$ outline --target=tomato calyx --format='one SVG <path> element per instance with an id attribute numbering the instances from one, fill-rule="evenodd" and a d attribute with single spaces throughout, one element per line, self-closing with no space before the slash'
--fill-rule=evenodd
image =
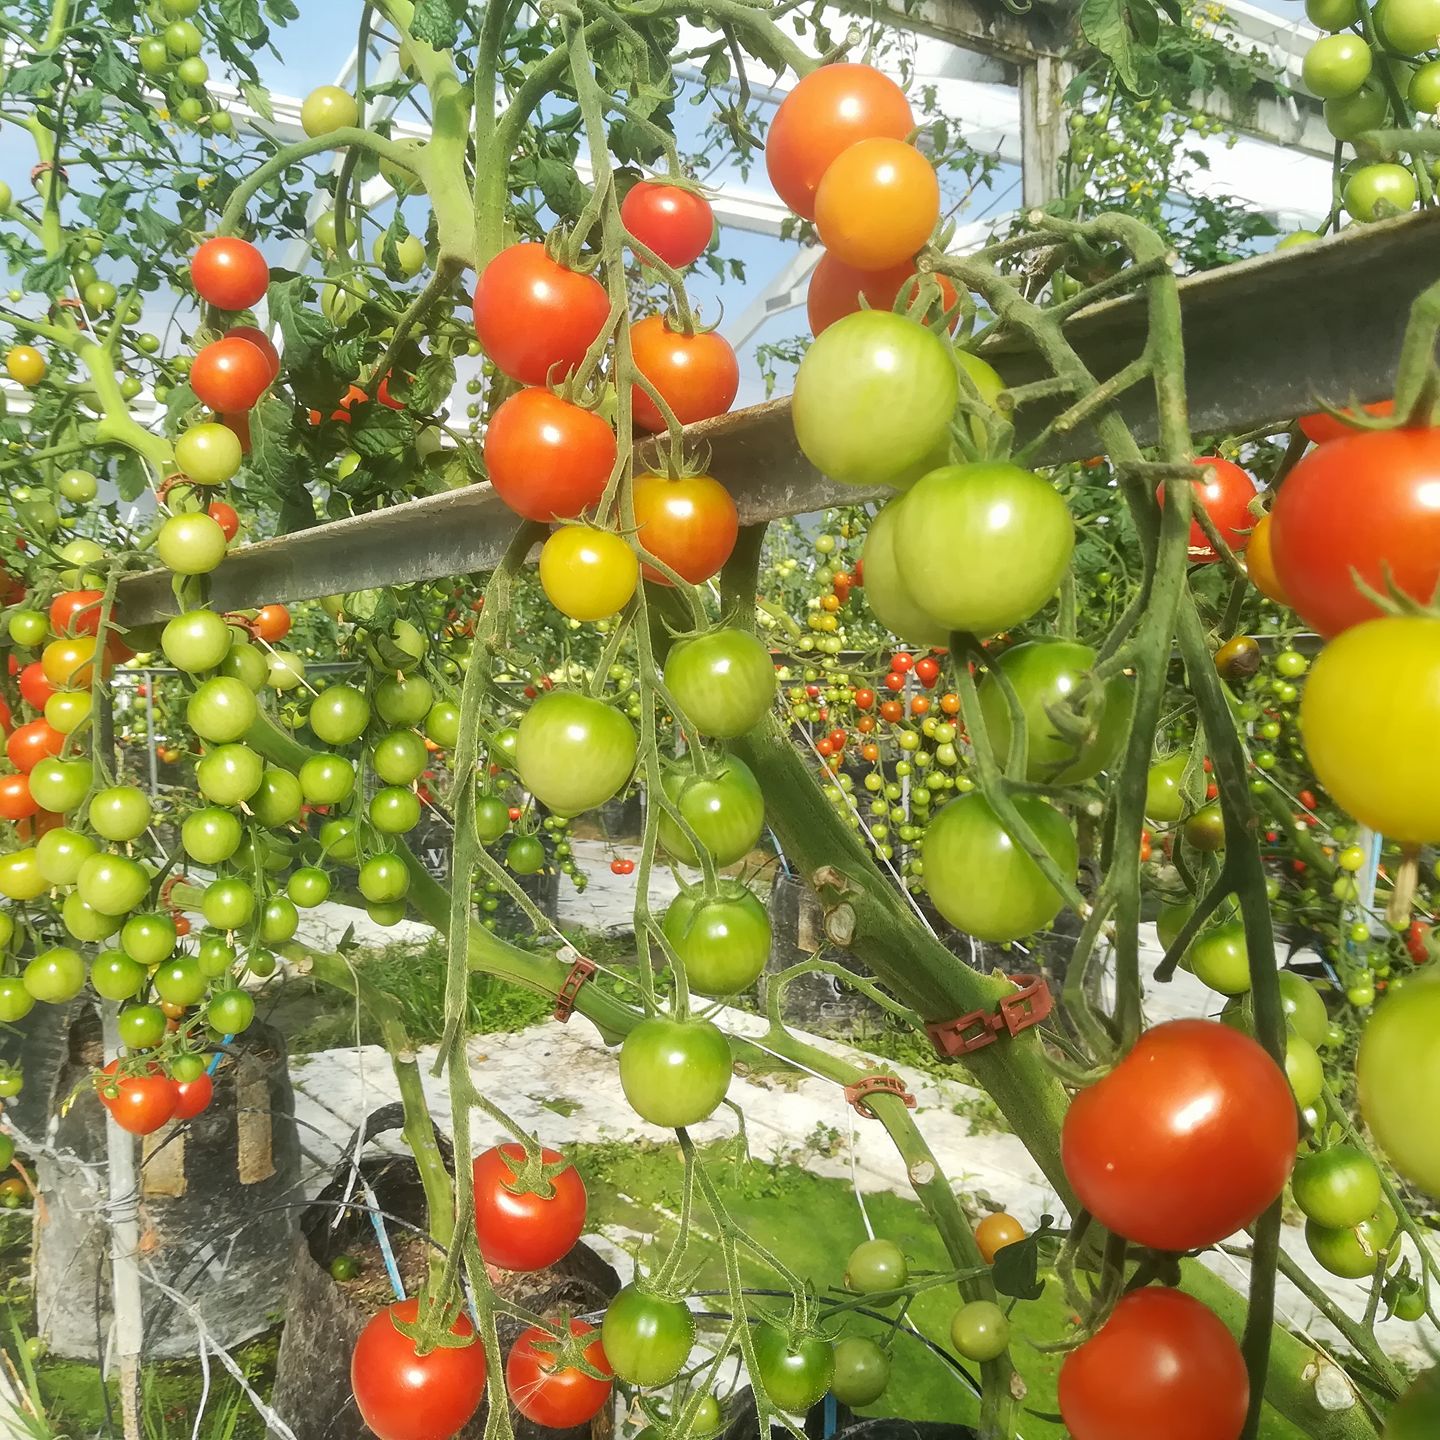
<path id="1" fill-rule="evenodd" d="M 519 1134 L 516 1141 L 523 1150 L 523 1156 L 517 1157 L 511 1152 L 515 1146 L 504 1146 L 500 1151 L 505 1167 L 510 1173 L 510 1179 L 501 1182 L 505 1189 L 515 1195 L 535 1195 L 543 1199 L 551 1199 L 557 1194 L 554 1178 L 571 1168 L 572 1161 L 562 1155 L 552 1161 L 545 1161 L 543 1149 L 535 1139 L 527 1134 Z"/>
<path id="2" fill-rule="evenodd" d="M 457 1302 L 437 1305 L 423 1289 L 419 1298 L 417 1318 L 409 1322 L 396 1314 L 396 1306 L 389 1306 L 386 1312 L 395 1330 L 413 1343 L 417 1357 L 421 1357 L 436 1350 L 464 1350 L 477 1343 L 473 1329 L 465 1316 L 463 1305 Z"/>
<path id="3" fill-rule="evenodd" d="M 575 1320 L 567 1308 L 561 1308 L 545 1318 L 541 1325 L 527 1332 L 529 1348 L 543 1360 L 542 1368 L 552 1373 L 573 1369 L 594 1380 L 609 1382 L 614 1378 L 609 1370 L 598 1368 L 586 1353 L 595 1346 L 599 1332 L 590 1325 Z"/>

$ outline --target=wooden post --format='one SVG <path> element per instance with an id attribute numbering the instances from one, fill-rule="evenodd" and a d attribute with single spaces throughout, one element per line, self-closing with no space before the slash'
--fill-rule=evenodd
<path id="1" fill-rule="evenodd" d="M 1062 97 L 1073 74 L 1073 67 L 1062 58 L 1042 53 L 1021 66 L 1019 83 L 1022 162 L 1022 200 L 1027 209 L 1042 206 L 1057 197 L 1060 153 L 1065 140 Z"/>

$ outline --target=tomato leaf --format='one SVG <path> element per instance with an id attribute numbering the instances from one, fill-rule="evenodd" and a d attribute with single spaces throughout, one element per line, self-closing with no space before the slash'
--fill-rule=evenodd
<path id="1" fill-rule="evenodd" d="M 428 413 L 435 411 L 453 389 L 456 377 L 454 360 L 442 353 L 425 355 L 408 385 L 392 386 L 392 390 L 411 404 L 417 410 Z"/>
<path id="2" fill-rule="evenodd" d="M 1132 6 L 1125 0 L 1084 0 L 1080 12 L 1081 29 L 1086 39 L 1112 62 L 1123 85 L 1133 93 L 1141 93 L 1142 88 L 1137 69 L 1137 56 L 1135 46 L 1135 23 L 1132 17 Z M 1153 5 L 1149 10 L 1153 18 Z"/>
<path id="3" fill-rule="evenodd" d="M 124 450 L 120 454 L 116 464 L 114 479 L 119 498 L 126 503 L 135 501 L 148 487 L 148 474 L 144 463 L 138 455 L 132 451 Z"/>
<path id="4" fill-rule="evenodd" d="M 47 87 L 52 87 L 61 79 L 62 71 L 58 61 L 48 58 L 17 68 L 9 72 L 0 88 L 0 92 L 18 95 L 31 94 Z"/>
<path id="5" fill-rule="evenodd" d="M 276 283 L 273 279 L 268 293 L 269 314 L 283 333 L 287 368 L 293 373 L 302 371 L 315 360 L 332 333 L 332 326 L 320 313 L 307 305 L 308 282 L 297 276 L 290 280 Z"/>
<path id="6" fill-rule="evenodd" d="M 1045 1287 L 1039 1278 L 1039 1241 L 1052 1227 L 1054 1217 L 1043 1215 L 1036 1230 L 1022 1240 L 1003 1247 L 996 1252 L 992 1268 L 992 1282 L 999 1293 L 1020 1299 L 1033 1300 L 1040 1297 Z"/>
<path id="7" fill-rule="evenodd" d="M 230 35 L 241 40 L 250 41 L 263 40 L 267 32 L 261 16 L 258 0 L 220 0 L 220 15 Z"/>
<path id="8" fill-rule="evenodd" d="M 275 118 L 269 90 L 261 84 L 247 80 L 241 80 L 240 89 L 243 97 L 253 110 L 265 120 L 273 123 Z"/>
<path id="9" fill-rule="evenodd" d="M 353 449 L 362 456 L 378 456 L 397 451 L 410 452 L 414 444 L 414 426 L 404 414 L 376 402 L 351 407 L 355 418 L 350 428 L 350 440 Z"/>
<path id="10" fill-rule="evenodd" d="M 411 33 L 415 39 L 420 40 L 439 50 L 451 50 L 459 40 L 459 14 L 464 5 L 458 6 L 450 0 L 418 0 L 410 26 Z"/>
<path id="11" fill-rule="evenodd" d="M 42 293 L 49 296 L 57 295 L 68 284 L 69 270 L 69 260 L 63 254 L 42 261 L 31 266 L 23 276 L 23 288 L 28 291 Z"/>

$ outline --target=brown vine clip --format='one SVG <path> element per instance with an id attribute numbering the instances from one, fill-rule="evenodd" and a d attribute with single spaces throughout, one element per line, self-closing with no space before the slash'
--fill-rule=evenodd
<path id="1" fill-rule="evenodd" d="M 951 1020 L 927 1022 L 926 1030 L 939 1057 L 947 1060 L 992 1044 L 1004 1030 L 1012 1037 L 1045 1020 L 1053 1009 L 1053 997 L 1044 977 L 1009 977 L 1020 988 L 1000 1000 L 995 1014 L 977 1010 Z"/>
<path id="2" fill-rule="evenodd" d="M 255 618 L 236 611 L 223 612 L 222 618 L 230 625 L 241 630 L 252 640 L 258 638 L 259 631 L 258 622 Z"/>
<path id="3" fill-rule="evenodd" d="M 880 1093 L 892 1095 L 902 1100 L 907 1109 L 916 1108 L 916 1099 L 906 1088 L 902 1079 L 894 1075 L 878 1073 L 865 1076 L 855 1083 L 845 1087 L 845 1098 L 862 1118 L 878 1119 L 874 1111 L 865 1102 L 865 1096 Z"/>
<path id="4" fill-rule="evenodd" d="M 163 882 L 159 894 L 159 902 L 161 907 L 172 912 L 178 912 L 179 908 L 173 904 L 171 898 L 173 890 L 179 884 L 190 884 L 188 876 L 178 872 L 172 874 Z"/>
<path id="5" fill-rule="evenodd" d="M 576 958 L 558 994 L 553 1014 L 555 1019 L 563 1023 L 567 1021 L 573 1013 L 578 994 L 582 986 L 596 971 L 597 967 L 594 962 L 581 956 Z"/>

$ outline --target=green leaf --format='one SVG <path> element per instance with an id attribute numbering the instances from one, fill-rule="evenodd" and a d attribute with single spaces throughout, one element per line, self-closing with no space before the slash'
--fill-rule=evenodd
<path id="1" fill-rule="evenodd" d="M 374 456 L 411 451 L 414 443 L 414 428 L 412 422 L 402 413 L 375 402 L 359 402 L 351 408 L 353 419 L 349 433 L 352 448 L 362 456 Z"/>
<path id="2" fill-rule="evenodd" d="M 463 4 L 459 8 L 449 0 L 418 0 L 410 26 L 411 33 L 414 38 L 430 45 L 437 50 L 446 51 L 453 49 L 459 38 L 459 14 Z"/>
<path id="3" fill-rule="evenodd" d="M 101 44 L 95 54 L 89 76 L 90 81 L 98 90 L 114 94 L 122 94 L 131 89 L 136 79 L 136 73 L 133 67 L 125 61 L 117 50 L 109 44 Z"/>
<path id="4" fill-rule="evenodd" d="M 1083 0 L 1080 11 L 1081 28 L 1086 39 L 1112 62 L 1123 85 L 1132 92 L 1138 92 L 1140 87 L 1129 10 L 1126 0 Z"/>
<path id="5" fill-rule="evenodd" d="M 219 9 L 221 20 L 232 37 L 246 41 L 256 41 L 264 38 L 267 32 L 261 16 L 259 0 L 220 0 Z"/>
<path id="6" fill-rule="evenodd" d="M 261 84 L 243 79 L 239 88 L 246 103 L 264 119 L 272 124 L 275 118 L 269 90 Z"/>
<path id="7" fill-rule="evenodd" d="M 62 76 L 60 64 L 52 58 L 48 57 L 40 61 L 13 69 L 6 78 L 0 92 L 18 95 L 34 94 L 38 91 L 55 85 Z"/>
<path id="8" fill-rule="evenodd" d="M 68 262 L 64 254 L 41 261 L 25 271 L 22 284 L 25 290 L 43 293 L 50 296 L 58 295 L 67 285 L 69 276 Z"/>
<path id="9" fill-rule="evenodd" d="M 146 490 L 148 483 L 148 475 L 144 463 L 136 453 L 122 450 L 117 462 L 114 477 L 117 493 L 122 501 L 128 503 L 135 501 Z"/>
<path id="10" fill-rule="evenodd" d="M 556 157 L 545 156 L 540 159 L 536 169 L 536 179 L 546 203 L 561 219 L 577 217 L 584 207 L 589 192 L 569 163 Z"/>
<path id="11" fill-rule="evenodd" d="M 265 0 L 265 11 L 268 16 L 277 23 L 284 24 L 299 18 L 299 10 L 291 0 Z"/>
<path id="12" fill-rule="evenodd" d="M 269 314 L 283 333 L 287 369 L 293 372 L 301 371 L 317 357 L 333 333 L 332 325 L 308 303 L 309 284 L 302 276 L 276 283 L 272 277 L 268 295 Z"/>
<path id="13" fill-rule="evenodd" d="M 452 358 L 443 354 L 428 354 L 421 362 L 408 386 L 401 384 L 391 386 L 394 392 L 419 411 L 431 413 L 438 409 L 454 387 L 456 376 L 455 366 Z"/>
<path id="14" fill-rule="evenodd" d="M 1035 1231 L 1022 1240 L 1003 1247 L 996 1252 L 991 1273 L 992 1283 L 1000 1294 L 1027 1300 L 1037 1299 L 1043 1294 L 1044 1286 L 1039 1277 L 1039 1242 L 1051 1229 L 1054 1217 L 1043 1215 Z"/>
<path id="15" fill-rule="evenodd" d="M 158 214 L 147 201 L 135 215 L 134 223 L 136 236 L 144 246 L 159 248 L 167 244 L 174 229 L 173 223 Z"/>

